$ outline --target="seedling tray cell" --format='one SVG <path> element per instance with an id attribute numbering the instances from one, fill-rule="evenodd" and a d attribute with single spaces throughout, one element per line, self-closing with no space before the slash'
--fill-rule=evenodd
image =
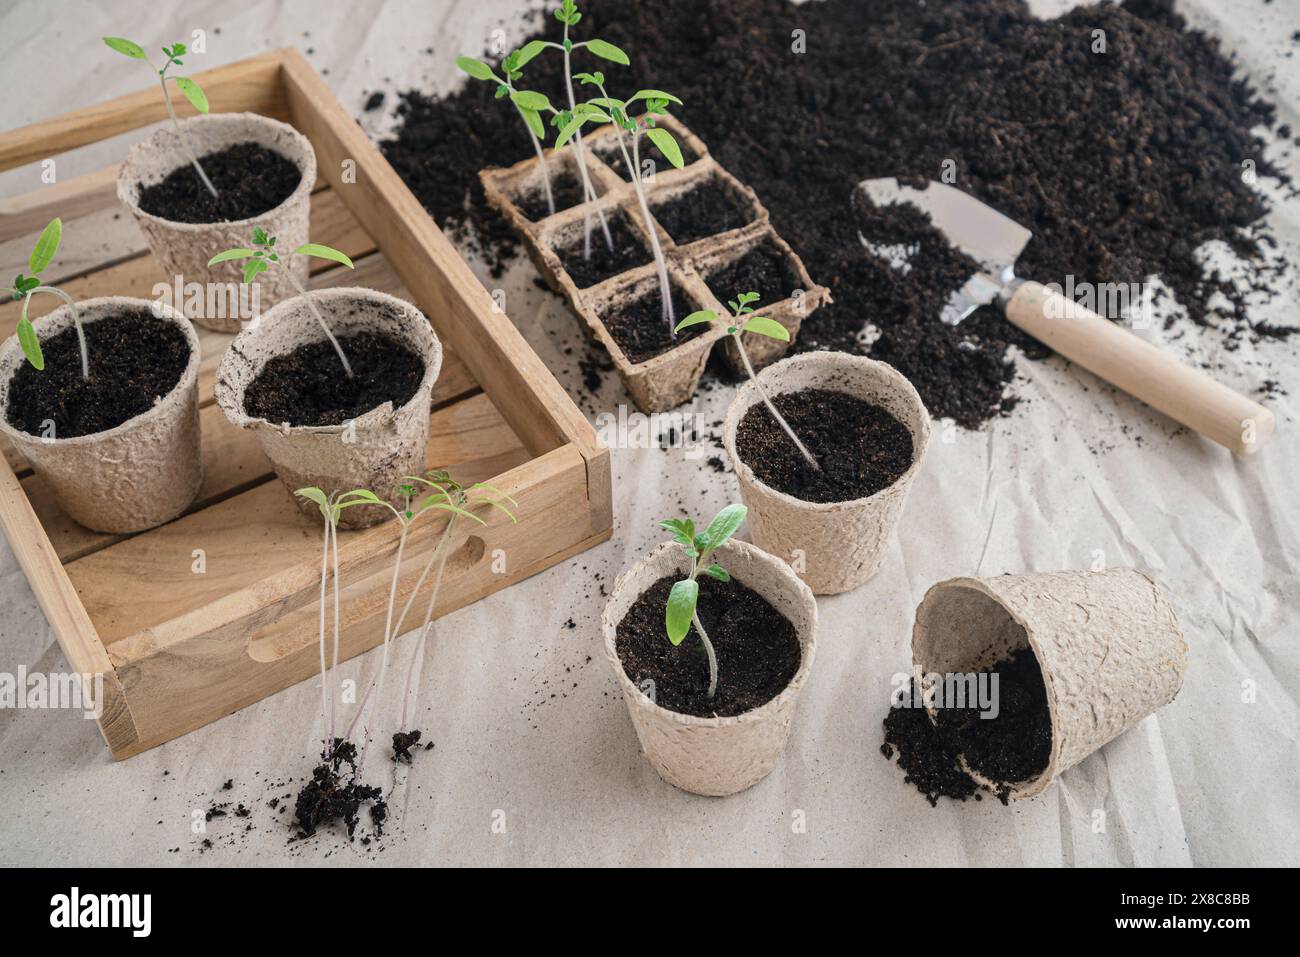
<path id="1" fill-rule="evenodd" d="M 783 262 L 783 272 L 798 284 L 788 285 L 778 299 L 763 299 L 758 311 L 783 324 L 794 340 L 805 317 L 830 298 L 828 290 L 814 283 L 800 259 L 772 227 L 767 211 L 754 193 L 713 159 L 702 141 L 670 115 L 660 120 L 676 137 L 688 162 L 678 170 L 661 161 L 647 192 L 654 227 L 664 251 L 678 320 L 697 309 L 711 309 L 724 320 L 658 354 L 629 354 L 611 333 L 605 318 L 658 285 L 648 235 L 633 185 L 603 159 L 615 142 L 613 127 L 597 128 L 584 138 L 590 173 L 598 199 L 586 207 L 572 206 L 540 218 L 531 218 L 520 209 L 520 201 L 531 203 L 543 183 L 537 158 L 506 168 L 480 172 L 486 195 L 524 241 L 525 249 L 550 288 L 564 296 L 590 335 L 608 351 L 636 406 L 643 412 L 667 411 L 692 398 L 712 348 L 723 339 L 725 357 L 736 373 L 744 371 L 738 348 L 725 332 L 725 317 L 731 315 L 726 301 L 749 289 L 711 290 L 706 279 L 760 247 L 770 249 Z M 611 225 L 620 221 L 643 239 L 645 261 L 589 283 L 566 267 L 576 246 L 580 251 L 586 218 L 591 215 L 593 256 L 605 244 L 594 215 L 599 210 Z M 725 206 L 734 212 L 734 227 L 704 236 L 667 228 L 660 215 L 675 201 L 704 188 L 720 190 Z M 788 346 L 780 341 L 745 333 L 745 346 L 756 369 L 782 357 Z M 555 181 L 573 171 L 572 151 L 567 148 L 546 155 Z"/>
<path id="2" fill-rule="evenodd" d="M 211 722 L 317 673 L 317 609 L 321 532 L 276 479 L 254 436 L 231 425 L 212 401 L 216 368 L 233 335 L 199 329 L 203 487 L 187 514 L 154 530 L 131 536 L 97 534 L 70 521 L 15 449 L 6 446 L 0 472 L 0 523 L 75 673 L 104 675 L 102 733 L 114 758 L 127 757 Z M 315 260 L 311 286 L 363 285 L 409 299 L 429 317 L 445 346 L 444 366 L 434 388 L 427 461 L 465 482 L 485 480 L 517 499 L 516 523 L 493 509 L 485 526 L 459 524 L 436 608 L 439 616 L 500 590 L 607 539 L 613 530 L 609 459 L 591 427 L 416 200 L 300 53 L 284 49 L 197 75 L 215 112 L 252 111 L 291 123 L 313 142 L 321 175 L 312 199 L 312 237 L 353 257 L 355 270 Z M 0 135 L 0 171 L 21 167 L 164 119 L 162 100 L 154 88 Z M 393 522 L 339 535 L 343 601 L 342 655 L 352 657 L 381 642 L 386 597 L 399 530 Z M 62 216 L 67 237 L 101 228 L 116 206 L 114 167 L 9 200 L 0 205 L 0 256 L 15 259 L 49 218 Z M 153 298 L 154 283 L 169 281 L 133 230 L 126 244 L 103 249 L 88 261 L 56 262 L 51 278 L 77 299 L 110 294 Z M 412 587 L 444 524 L 425 519 L 409 537 L 401 573 L 403 590 Z M 14 334 L 19 305 L 0 305 L 0 338 Z"/>

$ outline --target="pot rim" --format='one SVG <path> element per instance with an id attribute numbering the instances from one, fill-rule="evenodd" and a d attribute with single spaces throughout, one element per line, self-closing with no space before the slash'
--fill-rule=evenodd
<path id="1" fill-rule="evenodd" d="M 140 149 L 165 133 L 173 131 L 170 126 L 163 126 L 131 147 L 126 159 L 120 167 L 116 185 L 117 198 L 134 216 L 182 233 L 206 231 L 215 227 L 236 229 L 253 227 L 279 215 L 289 207 L 308 197 L 314 189 L 317 172 L 315 152 L 310 140 L 290 124 L 252 112 L 227 112 L 190 117 L 179 121 L 182 130 L 189 126 L 238 120 L 265 124 L 283 129 L 304 148 L 304 162 L 300 167 L 301 176 L 300 183 L 286 199 L 274 207 L 254 216 L 239 220 L 192 223 L 174 221 L 144 211 L 132 195 L 131 185 L 140 181 L 131 175 L 132 165 Z"/>
<path id="2" fill-rule="evenodd" d="M 923 464 L 929 445 L 931 422 L 928 411 L 915 388 L 908 379 L 892 366 L 882 361 L 829 350 L 819 350 L 786 357 L 758 372 L 759 378 L 788 363 L 801 365 L 833 362 L 856 366 L 861 369 L 874 368 L 881 370 L 906 398 L 913 402 L 920 413 L 920 428 L 913 432 L 913 459 L 909 468 L 890 484 L 865 497 L 832 502 L 810 502 L 778 490 L 758 479 L 751 468 L 739 455 L 736 445 L 736 434 L 742 413 L 763 400 L 753 379 L 740 386 L 728 407 L 724 422 L 724 447 L 739 480 L 753 484 L 783 503 L 812 512 L 835 512 L 851 507 L 861 507 L 887 492 L 912 480 Z M 785 393 L 773 392 L 773 396 Z"/>
<path id="3" fill-rule="evenodd" d="M 296 295 L 277 304 L 258 318 L 257 323 L 240 332 L 227 348 L 218 367 L 214 388 L 216 402 L 231 422 L 243 429 L 266 428 L 285 435 L 338 435 L 348 430 L 349 425 L 286 426 L 246 412 L 244 404 L 246 388 L 236 390 L 227 385 L 226 367 L 237 357 L 247 362 L 247 357 L 236 348 L 245 337 L 255 338 L 264 324 L 271 324 L 279 311 L 288 312 L 303 296 Z M 392 417 L 410 408 L 431 390 L 441 370 L 443 355 L 442 344 L 426 315 L 413 303 L 380 291 L 362 287 L 335 287 L 309 291 L 323 303 L 333 299 L 366 300 L 381 303 L 418 316 L 429 334 L 429 348 L 419 354 L 425 366 L 423 377 L 412 396 L 402 406 L 394 406 L 391 399 L 375 406 L 351 420 L 352 425 L 365 426 L 375 419 Z M 305 343 L 300 341 L 293 348 Z"/>
<path id="4" fill-rule="evenodd" d="M 47 439 L 17 429 L 8 422 L 9 390 L 13 375 L 6 384 L 3 401 L 0 405 L 0 434 L 16 443 L 33 443 L 64 448 L 82 447 L 120 436 L 166 413 L 166 407 L 175 395 L 196 381 L 200 362 L 200 343 L 191 321 L 169 305 L 160 301 L 121 296 L 103 296 L 77 301 L 79 310 L 101 306 L 140 307 L 151 309 L 157 317 L 171 319 L 182 331 L 190 348 L 189 360 L 174 386 L 147 410 L 107 430 L 74 437 Z M 0 370 L 8 365 L 15 351 L 22 352 L 15 334 L 0 346 Z M 39 335 L 40 325 L 56 317 L 70 317 L 70 308 L 64 304 L 33 321 Z M 82 323 L 86 326 L 107 317 L 100 316 Z"/>
<path id="5" fill-rule="evenodd" d="M 662 707 L 650 699 L 627 675 L 616 650 L 616 634 L 618 623 L 609 619 L 610 603 L 638 570 L 663 563 L 668 552 L 681 553 L 677 544 L 665 541 L 617 577 L 602 616 L 605 653 L 614 670 L 628 705 L 641 708 L 684 727 L 697 728 L 720 728 L 759 723 L 769 718 L 800 692 L 810 673 L 816 645 L 817 606 L 815 597 L 809 588 L 786 563 L 750 543 L 731 539 L 718 550 L 718 555 L 737 550 L 752 559 L 775 569 L 808 608 L 812 618 L 808 635 L 800 634 L 801 662 L 794 676 L 780 693 L 762 705 L 738 715 L 723 717 L 704 717 L 684 714 Z"/>

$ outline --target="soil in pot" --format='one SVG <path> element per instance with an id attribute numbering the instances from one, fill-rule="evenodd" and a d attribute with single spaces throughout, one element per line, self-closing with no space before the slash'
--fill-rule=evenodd
<path id="1" fill-rule="evenodd" d="M 705 576 L 699 580 L 698 614 L 716 650 L 719 678 L 715 697 L 708 698 L 709 669 L 704 647 L 693 627 L 680 646 L 672 646 L 665 633 L 664 618 L 669 592 L 680 576 L 665 576 L 640 595 L 616 628 L 616 649 L 625 672 L 635 685 L 653 680 L 655 703 L 677 713 L 706 717 L 737 716 L 766 704 L 786 688 L 797 673 L 803 654 L 794 625 L 759 594 L 735 579 L 725 583 Z"/>
<path id="2" fill-rule="evenodd" d="M 621 150 L 615 141 L 601 142 L 592 151 L 624 180 L 629 180 Z M 671 168 L 671 164 L 654 145 L 647 140 L 642 145 L 642 162 L 647 158 L 654 160 L 656 170 L 665 170 Z M 684 140 L 678 139 L 684 166 L 695 162 L 699 157 Z"/>
<path id="3" fill-rule="evenodd" d="M 914 461 L 911 432 L 887 410 L 849 394 L 821 389 L 807 389 L 774 396 L 772 402 L 818 461 L 820 469 L 812 469 L 761 401 L 750 408 L 737 426 L 736 452 L 765 485 L 803 501 L 819 503 L 850 501 L 869 496 L 895 483 Z"/>
<path id="4" fill-rule="evenodd" d="M 640 236 L 621 215 L 608 219 L 613 250 L 605 243 L 603 234 L 593 216 L 590 258 L 583 258 L 584 240 L 580 233 L 568 246 L 555 250 L 577 288 L 587 288 L 615 275 L 650 262 L 652 254 Z"/>
<path id="5" fill-rule="evenodd" d="M 356 745 L 336 737 L 331 756 L 323 759 L 313 770 L 311 779 L 298 793 L 294 808 L 294 818 L 300 830 L 299 839 L 311 837 L 321 828 L 340 820 L 344 822 L 349 839 L 354 836 L 363 805 L 369 804 L 369 814 L 376 838 L 383 835 L 383 824 L 387 817 L 387 807 L 381 788 L 363 784 L 355 778 L 357 754 Z"/>
<path id="6" fill-rule="evenodd" d="M 355 375 L 348 379 L 332 346 L 325 340 L 307 343 L 269 360 L 245 391 L 245 410 L 248 415 L 294 426 L 336 426 L 351 421 L 390 400 L 397 409 L 413 398 L 425 373 L 423 359 L 404 344 L 381 334 L 365 332 L 337 337 Z"/>
<path id="7" fill-rule="evenodd" d="M 567 169 L 557 174 L 553 167 L 551 186 L 556 212 L 579 205 L 582 201 L 582 185 L 574 171 Z M 547 201 L 544 187 L 539 185 L 526 192 L 515 201 L 518 209 L 529 219 L 535 222 L 542 220 L 551 214 Z"/>
<path id="8" fill-rule="evenodd" d="M 791 297 L 795 289 L 801 288 L 803 284 L 787 256 L 775 245 L 765 243 L 751 249 L 735 261 L 719 269 L 707 278 L 708 288 L 723 304 L 735 298 L 738 293 L 754 291 L 759 293 L 758 310 Z"/>
<path id="9" fill-rule="evenodd" d="M 673 198 L 650 206 L 651 212 L 676 243 L 684 244 L 739 228 L 753 222 L 753 212 L 714 176 Z"/>
<path id="10" fill-rule="evenodd" d="M 70 327 L 41 344 L 47 366 L 40 372 L 25 361 L 13 376 L 7 419 L 14 428 L 36 436 L 44 435 L 46 420 L 54 421 L 54 438 L 65 439 L 107 431 L 147 411 L 177 385 L 190 360 L 190 345 L 183 331 L 172 321 L 155 317 L 149 308 L 129 309 L 84 325 L 90 363 L 90 378 L 83 381 L 79 346 L 75 327 Z"/>
<path id="11" fill-rule="evenodd" d="M 159 182 L 141 189 L 138 204 L 144 212 L 172 222 L 199 224 L 238 221 L 255 217 L 274 209 L 290 197 L 299 185 L 302 175 L 298 166 L 278 153 L 249 140 L 200 156 L 200 163 L 220 195 L 214 198 L 189 163 L 179 166 Z"/>
<path id="12" fill-rule="evenodd" d="M 1047 768 L 1052 746 L 1051 718 L 1040 667 L 1032 650 L 1024 649 L 976 674 L 981 676 L 998 674 L 997 717 L 984 718 L 978 704 L 962 708 L 940 707 L 933 723 L 923 707 L 894 707 L 884 721 L 885 741 L 881 750 L 889 759 L 897 749 L 900 764 L 907 772 L 907 782 L 915 784 L 934 806 L 941 795 L 963 800 L 973 794 L 978 799 L 978 784 L 959 766 L 958 757 L 964 757 L 968 767 L 990 780 L 1012 783 L 1033 780 Z M 995 793 L 1004 804 L 1008 801 L 1009 788 L 999 787 Z M 915 683 L 911 693 L 920 696 Z"/>
<path id="13" fill-rule="evenodd" d="M 675 341 L 661 313 L 661 296 L 657 284 L 643 296 L 600 317 L 606 328 L 632 364 L 641 363 L 680 345 L 703 333 L 705 325 L 690 327 L 678 333 Z M 687 297 L 681 290 L 674 286 L 673 295 L 679 318 L 689 312 Z"/>

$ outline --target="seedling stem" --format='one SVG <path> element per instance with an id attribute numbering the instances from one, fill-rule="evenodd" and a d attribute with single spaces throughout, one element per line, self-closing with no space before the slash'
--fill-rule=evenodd
<path id="1" fill-rule="evenodd" d="M 52 261 L 61 241 L 62 227 L 60 218 L 55 218 L 42 231 L 29 258 L 30 277 L 19 274 L 15 279 L 10 291 L 12 298 L 22 302 L 16 333 L 21 347 L 30 364 L 39 371 L 43 371 L 45 363 L 39 340 L 28 316 L 30 300 L 37 293 L 52 294 L 62 299 L 70 309 L 78 339 L 83 381 L 89 380 L 88 348 L 83 325 L 76 302 L 64 291 L 54 286 L 41 284 L 37 277 Z"/>

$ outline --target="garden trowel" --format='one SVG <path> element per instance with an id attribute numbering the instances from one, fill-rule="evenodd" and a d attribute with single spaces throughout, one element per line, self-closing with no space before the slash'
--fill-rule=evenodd
<path id="1" fill-rule="evenodd" d="M 1272 434 L 1275 424 L 1272 412 L 1168 354 L 1114 322 L 1108 320 L 1050 287 L 1014 276 L 1014 263 L 1033 233 L 959 189 L 930 181 L 923 189 L 903 185 L 893 178 L 866 180 L 857 187 L 878 207 L 908 202 L 922 209 L 951 244 L 975 260 L 979 270 L 946 302 L 941 319 L 955 325 L 980 306 L 996 303 L 1012 323 L 1065 357 L 1186 426 L 1243 456 L 1256 452 Z"/>

